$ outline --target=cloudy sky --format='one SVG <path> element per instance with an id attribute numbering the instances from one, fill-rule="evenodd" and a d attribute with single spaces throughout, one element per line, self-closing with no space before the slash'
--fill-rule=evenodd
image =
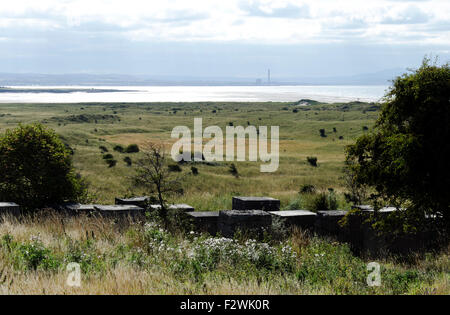
<path id="1" fill-rule="evenodd" d="M 443 62 L 450 61 L 450 0 L 413 1 L 401 0 L 288 0 L 284 1 L 198 0 L 174 0 L 168 1 L 134 0 L 107 1 L 103 0 L 15 0 L 0 4 L 0 72 L 69 73 L 111 73 L 206 77 L 263 77 L 269 67 L 275 77 L 330 76 L 375 72 L 395 68 L 416 67 L 426 54 L 438 55 Z"/>

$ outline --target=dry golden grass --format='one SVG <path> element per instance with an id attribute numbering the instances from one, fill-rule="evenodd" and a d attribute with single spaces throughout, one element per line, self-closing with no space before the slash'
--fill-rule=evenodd
<path id="1" fill-rule="evenodd" d="M 75 149 L 74 162 L 76 168 L 91 184 L 91 190 L 96 194 L 95 203 L 112 203 L 115 197 L 144 194 L 142 190 L 133 186 L 129 178 L 134 172 L 134 167 L 127 167 L 123 159 L 128 155 L 134 162 L 140 154 L 123 154 L 113 151 L 113 147 L 118 144 L 124 146 L 134 143 L 141 145 L 149 141 L 161 141 L 170 146 L 175 140 L 171 138 L 171 131 L 175 126 L 186 125 L 193 131 L 194 118 L 199 117 L 203 118 L 203 127 L 216 125 L 224 129 L 231 121 L 236 126 L 280 126 L 280 167 L 276 173 L 268 174 L 261 173 L 259 169 L 261 162 L 234 162 L 241 176 L 237 180 L 228 172 L 231 162 L 223 162 L 215 166 L 195 164 L 199 171 L 199 176 L 192 176 L 189 165 L 183 166 L 183 173 L 187 177 L 184 189 L 185 194 L 173 202 L 188 202 L 200 210 L 216 210 L 230 207 L 229 196 L 238 194 L 245 195 L 267 195 L 280 198 L 284 207 L 295 197 L 302 184 L 312 184 L 323 190 L 333 187 L 338 191 L 342 190 L 342 183 L 339 179 L 344 159 L 344 148 L 363 132 L 362 126 L 372 126 L 377 113 L 354 110 L 343 112 L 332 108 L 324 109 L 320 106 L 307 111 L 292 112 L 292 107 L 287 111 L 282 109 L 293 105 L 286 103 L 152 103 L 130 104 L 0 104 L 0 113 L 10 114 L 0 118 L 0 132 L 15 127 L 19 123 L 41 122 L 45 120 L 47 125 L 55 130 Z M 87 123 L 73 122 L 68 118 L 78 115 L 117 115 L 122 120 L 109 123 L 102 121 Z M 117 161 L 117 166 L 108 168 L 99 149 L 102 145 L 107 147 Z M 306 156 L 317 156 L 319 166 L 315 168 L 308 165 Z M 320 128 L 325 128 L 328 136 L 322 139 L 319 134 Z M 177 113 L 173 114 L 173 108 L 178 108 Z M 344 140 L 339 140 L 339 136 L 343 136 Z"/>
<path id="2" fill-rule="evenodd" d="M 200 282 L 192 278 L 180 277 L 172 272 L 163 258 L 154 257 L 156 263 L 150 263 L 143 267 L 131 263 L 126 259 L 115 260 L 109 255 L 125 248 L 132 250 L 146 247 L 146 241 L 142 233 L 142 224 L 130 223 L 119 225 L 105 219 L 82 217 L 63 217 L 53 214 L 45 216 L 27 217 L 19 221 L 14 218 L 4 218 L 0 224 L 0 236 L 10 235 L 17 243 L 28 244 L 32 238 L 38 238 L 46 247 L 51 249 L 56 254 L 69 251 L 67 240 L 83 242 L 91 239 L 97 255 L 104 255 L 105 259 L 117 261 L 112 264 L 108 262 L 105 270 L 82 274 L 81 287 L 71 287 L 67 285 L 68 271 L 65 270 L 65 265 L 55 270 L 35 270 L 16 268 L 0 244 L 0 294 L 225 294 L 333 294 L 340 293 L 342 281 L 352 281 L 340 278 L 339 282 L 335 283 L 326 281 L 321 285 L 308 285 L 298 280 L 294 274 L 273 274 L 266 279 L 248 273 L 245 266 L 236 266 L 232 274 L 218 270 L 204 273 Z M 429 275 L 426 281 L 415 282 L 403 293 L 412 294 L 450 294 L 450 250 L 446 249 L 442 254 L 425 259 L 420 257 L 411 265 L 403 265 L 388 259 L 379 262 L 400 275 L 411 270 Z M 311 254 L 311 248 L 318 245 L 306 231 L 295 229 L 290 238 L 290 243 L 299 256 Z M 374 289 L 373 294 L 382 294 L 389 292 L 389 288 Z M 183 242 L 183 235 L 174 236 L 178 242 Z M 356 268 L 352 263 L 343 261 L 349 268 Z M 336 262 L 349 257 L 334 257 Z M 358 291 L 352 292 L 356 294 L 363 293 Z"/>

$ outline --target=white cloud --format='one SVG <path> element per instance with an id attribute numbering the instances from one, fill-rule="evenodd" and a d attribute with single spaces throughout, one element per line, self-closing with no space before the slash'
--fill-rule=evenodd
<path id="1" fill-rule="evenodd" d="M 93 36 L 99 36 L 108 32 L 124 40 L 141 41 L 244 41 L 258 43 L 272 43 L 295 44 L 306 42 L 327 42 L 331 40 L 344 42 L 365 41 L 378 43 L 401 42 L 427 44 L 427 42 L 447 44 L 450 40 L 450 29 L 446 28 L 446 21 L 450 20 L 450 4 L 448 0 L 408 1 L 381 0 L 373 1 L 347 0 L 343 1 L 327 0 L 280 0 L 276 1 L 262 0 L 247 1 L 237 0 L 182 0 L 160 1 L 138 0 L 117 1 L 97 0 L 42 0 L 38 1 L 16 0 L 0 8 L 0 33 L 2 37 L 7 38 L 23 29 L 32 29 L 35 35 L 46 37 L 52 32 L 84 32 Z M 22 36 L 26 36 L 26 32 L 21 32 Z M 40 35 L 34 32 L 41 31 Z"/>

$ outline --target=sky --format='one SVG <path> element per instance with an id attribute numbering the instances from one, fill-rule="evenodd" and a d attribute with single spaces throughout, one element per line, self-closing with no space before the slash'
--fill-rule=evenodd
<path id="1" fill-rule="evenodd" d="M 169 1 L 137 0 L 108 1 L 104 0 L 15 0 L 0 4 L 0 73 L 44 73 L 139 74 L 155 76 L 264 78 L 269 67 L 274 78 L 284 78 L 351 75 L 418 66 L 425 55 L 438 56 L 441 62 L 450 61 L 450 0 L 378 0 L 374 1 L 348 0 L 256 0 L 252 1 L 234 0 L 173 0 Z"/>

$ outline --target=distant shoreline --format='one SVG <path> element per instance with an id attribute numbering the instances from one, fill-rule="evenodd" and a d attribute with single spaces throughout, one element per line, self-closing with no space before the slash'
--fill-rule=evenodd
<path id="1" fill-rule="evenodd" d="M 124 92 L 133 92 L 136 90 L 128 90 L 108 89 L 86 88 L 27 88 L 5 87 L 1 86 L 0 89 L 0 93 L 72 93 L 76 92 L 91 93 L 103 93 Z"/>
<path id="2" fill-rule="evenodd" d="M 0 87 L 0 103 L 97 103 L 101 102 L 108 103 L 117 102 L 128 103 L 151 102 L 295 102 L 302 99 L 311 99 L 325 103 L 358 101 L 367 102 L 378 102 L 383 96 L 388 88 L 388 85 L 370 86 L 345 85 L 333 86 L 326 85 L 318 86 L 294 86 L 262 85 L 260 86 L 100 86 L 96 87 L 72 86 L 20 86 Z"/>

